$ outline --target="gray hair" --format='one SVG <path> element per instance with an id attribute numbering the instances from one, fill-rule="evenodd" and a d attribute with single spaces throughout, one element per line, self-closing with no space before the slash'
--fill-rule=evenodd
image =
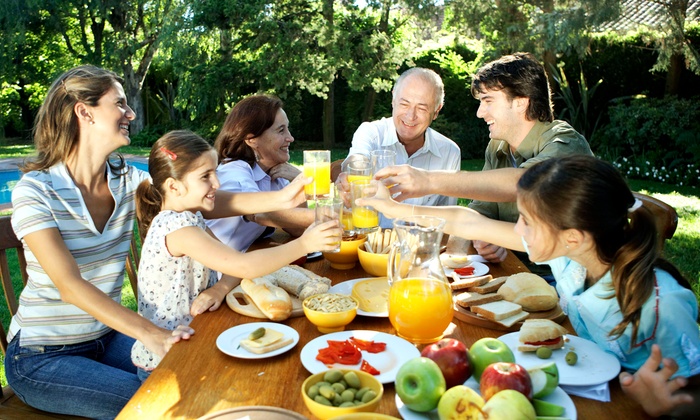
<path id="1" fill-rule="evenodd" d="M 395 100 L 397 92 L 400 91 L 402 83 L 410 76 L 414 76 L 433 86 L 435 95 L 435 111 L 444 104 L 444 85 L 439 75 L 434 71 L 430 69 L 416 67 L 407 70 L 401 74 L 396 81 L 392 90 L 392 100 Z"/>

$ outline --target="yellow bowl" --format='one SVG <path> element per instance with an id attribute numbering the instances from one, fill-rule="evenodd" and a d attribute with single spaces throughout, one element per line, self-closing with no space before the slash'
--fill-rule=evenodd
<path id="1" fill-rule="evenodd" d="M 331 419 L 340 416 L 363 412 L 374 412 L 378 407 L 383 395 L 383 385 L 373 376 L 363 371 L 353 370 L 358 376 L 360 380 L 361 387 L 369 387 L 377 394 L 375 398 L 364 404 L 351 407 L 337 407 L 324 405 L 315 401 L 308 396 L 307 392 L 313 385 L 323 380 L 325 371 L 310 376 L 304 381 L 301 391 L 304 402 L 311 413 L 318 418 L 322 420 Z M 342 370 L 343 374 L 351 370 Z"/>
<path id="2" fill-rule="evenodd" d="M 367 239 L 367 235 L 363 235 L 357 239 L 351 240 L 345 240 L 341 241 L 340 251 L 336 253 L 330 253 L 324 252 L 323 256 L 329 261 L 332 268 L 340 270 L 344 270 L 353 268 L 358 260 L 358 249 Z"/>
<path id="3" fill-rule="evenodd" d="M 348 324 L 355 318 L 359 304 L 357 300 L 353 297 L 345 295 L 330 293 L 325 293 L 308 297 L 302 302 L 303 311 L 309 321 L 316 326 L 320 332 L 327 333 L 343 331 Z M 326 308 L 328 308 L 328 302 L 335 301 L 345 302 L 349 308 L 341 311 L 332 311 L 333 309 L 322 310 L 312 309 L 308 306 L 315 307 L 311 304 L 320 300 L 326 301 Z"/>
<path id="4" fill-rule="evenodd" d="M 388 254 L 381 254 L 371 253 L 359 247 L 358 252 L 358 258 L 363 269 L 368 273 L 376 277 L 386 277 L 387 275 Z"/>

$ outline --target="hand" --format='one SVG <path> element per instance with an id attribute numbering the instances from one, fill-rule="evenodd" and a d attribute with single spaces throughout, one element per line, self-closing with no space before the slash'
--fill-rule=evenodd
<path id="1" fill-rule="evenodd" d="M 147 348 L 162 358 L 170 349 L 174 344 L 184 339 L 187 340 L 194 334 L 194 330 L 188 326 L 182 325 L 178 325 L 175 330 L 171 331 L 162 328 L 157 334 L 149 334 L 142 341 Z"/>
<path id="2" fill-rule="evenodd" d="M 676 362 L 670 358 L 662 358 L 661 350 L 657 344 L 653 344 L 649 358 L 634 375 L 623 371 L 619 376 L 621 387 L 625 394 L 640 404 L 646 413 L 655 417 L 668 413 L 679 406 L 693 403 L 693 398 L 689 394 L 676 392 L 687 384 L 687 378 L 679 377 L 669 380 L 678 369 Z M 658 367 L 663 361 L 663 367 Z"/>
<path id="3" fill-rule="evenodd" d="M 294 178 L 295 179 L 302 171 L 287 162 L 273 166 L 269 171 L 268 174 L 271 178 L 273 180 L 280 178 L 285 179 L 291 182 Z"/>
<path id="4" fill-rule="evenodd" d="M 330 251 L 336 249 L 339 243 L 342 239 L 343 230 L 338 221 L 333 220 L 321 223 L 314 223 L 307 228 L 304 233 L 299 239 L 307 253 L 318 251 Z"/>
<path id="5" fill-rule="evenodd" d="M 191 307 L 190 312 L 191 316 L 196 316 L 205 312 L 206 311 L 215 311 L 221 306 L 226 294 L 215 285 L 201 292 L 194 300 Z"/>
<path id="6" fill-rule="evenodd" d="M 393 198 L 400 202 L 410 198 L 421 197 L 430 194 L 430 180 L 428 171 L 408 165 L 400 165 L 383 168 L 374 175 L 374 179 L 381 180 L 385 185 L 390 186 L 390 191 Z"/>
<path id="7" fill-rule="evenodd" d="M 505 248 L 479 240 L 474 240 L 473 245 L 478 254 L 489 262 L 494 263 L 499 263 L 505 260 L 507 256 L 507 251 Z"/>
<path id="8" fill-rule="evenodd" d="M 355 204 L 361 206 L 369 206 L 388 217 L 395 218 L 396 215 L 393 214 L 391 210 L 396 201 L 392 199 L 390 191 L 383 182 L 376 182 L 377 189 L 376 194 L 372 197 L 358 198 Z"/>
<path id="9" fill-rule="evenodd" d="M 351 208 L 351 201 L 350 203 L 351 198 L 350 183 L 348 182 L 347 173 L 341 172 L 336 179 L 335 184 L 340 195 L 343 201 L 346 208 Z"/>
<path id="10" fill-rule="evenodd" d="M 311 183 L 313 179 L 305 176 L 301 173 L 293 179 L 289 185 L 279 191 L 280 196 L 280 200 L 282 203 L 282 208 L 293 208 L 298 206 L 301 204 L 306 202 L 306 197 L 304 191 L 304 186 Z"/>

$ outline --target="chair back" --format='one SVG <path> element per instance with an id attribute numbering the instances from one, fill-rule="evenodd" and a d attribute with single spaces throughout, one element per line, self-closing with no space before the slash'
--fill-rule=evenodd
<path id="1" fill-rule="evenodd" d="M 27 266 L 21 241 L 16 236 L 11 225 L 10 216 L 0 216 L 0 273 L 5 300 L 11 317 L 18 311 L 18 300 L 17 295 L 13 286 L 13 280 L 10 273 L 10 259 L 7 251 L 15 248 L 16 254 L 15 259 L 19 266 L 20 275 L 24 286 L 27 282 Z M 4 356 L 7 346 L 7 335 L 1 323 L 0 325 L 0 345 Z"/>
<path id="2" fill-rule="evenodd" d="M 678 223 L 678 216 L 676 210 L 668 204 L 651 196 L 637 192 L 633 192 L 634 196 L 641 201 L 643 206 L 653 214 L 657 226 L 659 245 L 662 250 L 665 244 L 665 240 L 672 238 L 676 230 Z"/>

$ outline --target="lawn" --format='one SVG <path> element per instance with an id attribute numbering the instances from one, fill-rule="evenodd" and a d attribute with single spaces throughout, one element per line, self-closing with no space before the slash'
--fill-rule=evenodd
<path id="1" fill-rule="evenodd" d="M 700 247 L 700 189 L 688 187 L 680 187 L 652 181 L 628 180 L 632 189 L 653 196 L 670 204 L 677 210 L 679 217 L 679 223 L 674 237 L 666 243 L 665 256 L 678 267 L 690 281 L 697 296 L 700 296 L 700 257 L 697 252 Z M 25 156 L 32 151 L 31 147 L 23 146 L 0 146 L 0 159 Z M 135 299 L 128 278 L 123 287 L 123 304 L 134 311 L 136 307 Z M 291 154 L 290 162 L 296 165 L 301 165 L 303 145 L 295 144 L 295 149 Z M 483 164 L 481 160 L 464 160 L 462 164 L 462 170 L 480 170 Z M 0 303 L 0 317 L 3 327 L 7 328 L 9 321 L 9 315 L 4 299 Z M 148 149 L 129 147 L 121 150 L 124 154 L 147 155 Z M 332 160 L 344 157 L 348 148 L 332 150 Z M 0 364 L 0 381 L 5 387 L 4 365 Z M 16 286 L 18 293 L 21 286 L 21 281 Z M 460 200 L 460 204 L 465 204 L 467 200 Z M 10 260 L 14 262 L 14 258 L 10 254 Z M 18 270 L 15 263 L 14 270 Z"/>

